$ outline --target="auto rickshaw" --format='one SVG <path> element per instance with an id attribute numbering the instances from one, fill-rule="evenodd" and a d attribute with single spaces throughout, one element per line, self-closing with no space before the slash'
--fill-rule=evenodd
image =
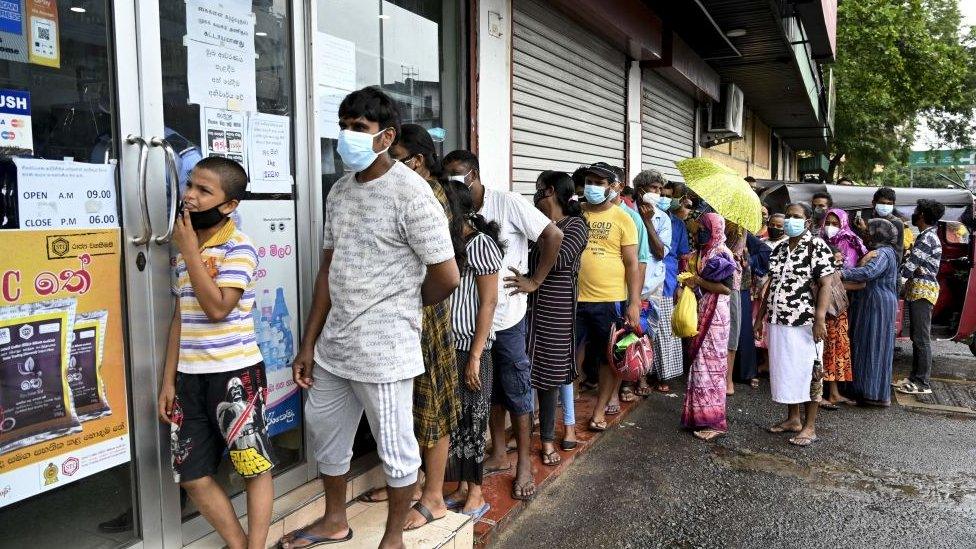
<path id="1" fill-rule="evenodd" d="M 940 287 L 939 298 L 933 309 L 932 331 L 934 336 L 966 344 L 976 356 L 976 278 L 973 274 L 976 269 L 976 239 L 971 235 L 976 229 L 976 221 L 973 216 L 974 196 L 969 190 L 950 188 L 895 188 L 897 198 L 895 213 L 908 222 L 918 199 L 936 200 L 945 205 L 946 211 L 937 229 L 943 248 L 942 260 L 938 276 Z M 848 212 L 852 220 L 858 211 L 866 218 L 871 217 L 872 199 L 878 187 L 852 186 L 762 180 L 756 182 L 762 200 L 771 213 L 783 212 L 789 203 L 801 201 L 809 203 L 816 192 L 829 192 L 835 206 Z M 900 300 L 895 330 L 902 336 L 902 304 Z"/>

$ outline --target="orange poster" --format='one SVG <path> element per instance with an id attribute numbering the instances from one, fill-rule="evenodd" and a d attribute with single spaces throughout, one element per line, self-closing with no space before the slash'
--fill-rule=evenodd
<path id="1" fill-rule="evenodd" d="M 0 249 L 4 250 L 4 266 L 0 271 L 0 507 L 63 485 L 131 460 L 122 325 L 120 232 L 118 229 L 49 231 L 0 230 Z"/>
<path id="2" fill-rule="evenodd" d="M 30 63 L 57 68 L 60 68 L 60 37 L 58 11 L 56 0 L 27 0 L 26 6 L 29 49 L 28 59 Z"/>

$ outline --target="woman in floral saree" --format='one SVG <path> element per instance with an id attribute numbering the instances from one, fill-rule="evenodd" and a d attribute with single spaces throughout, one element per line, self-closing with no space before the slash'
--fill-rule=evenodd
<path id="1" fill-rule="evenodd" d="M 707 213 L 698 219 L 699 227 L 696 239 L 699 249 L 696 273 L 685 281 L 683 291 L 696 290 L 698 297 L 698 335 L 693 338 L 689 350 L 692 362 L 688 377 L 682 417 L 682 427 L 693 430 L 697 438 L 709 441 L 725 434 L 727 430 L 726 411 L 726 381 L 730 320 L 730 294 L 738 276 L 738 266 L 731 251 L 725 245 L 725 220 L 715 213 Z"/>

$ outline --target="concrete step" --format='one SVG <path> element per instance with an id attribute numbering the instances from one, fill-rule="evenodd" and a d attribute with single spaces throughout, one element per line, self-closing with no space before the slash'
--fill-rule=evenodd
<path id="1" fill-rule="evenodd" d="M 354 536 L 349 542 L 328 545 L 337 549 L 377 548 L 385 528 L 387 507 L 385 502 L 371 504 L 355 501 L 354 498 L 372 488 L 384 485 L 385 479 L 381 467 L 377 465 L 364 474 L 356 476 L 347 485 L 347 514 Z M 321 482 L 317 480 L 299 487 L 275 500 L 273 519 L 266 546 L 275 548 L 279 539 L 286 533 L 307 525 L 323 515 L 325 503 Z M 409 549 L 471 549 L 474 540 L 473 521 L 463 514 L 448 512 L 447 516 L 423 527 L 404 534 L 405 543 Z M 219 549 L 225 547 L 222 540 L 215 532 L 188 545 L 186 549 Z M 241 522 L 247 527 L 245 516 Z"/>

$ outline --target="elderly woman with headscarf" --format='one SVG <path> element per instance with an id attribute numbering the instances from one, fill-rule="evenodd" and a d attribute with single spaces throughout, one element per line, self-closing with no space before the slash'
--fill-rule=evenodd
<path id="1" fill-rule="evenodd" d="M 726 374 L 728 366 L 728 350 L 730 327 L 730 297 L 736 276 L 737 266 L 734 256 L 725 244 L 725 220 L 715 213 L 707 213 L 699 218 L 696 242 L 699 251 L 695 274 L 684 281 L 685 288 L 680 291 L 698 290 L 698 335 L 693 338 L 689 351 L 692 361 L 687 383 L 682 416 L 682 427 L 693 430 L 695 436 L 701 440 L 710 441 L 725 434 L 727 430 L 726 409 Z"/>
<path id="2" fill-rule="evenodd" d="M 837 248 L 843 256 L 844 268 L 852 268 L 856 266 L 861 258 L 868 252 L 861 239 L 850 227 L 848 215 L 843 209 L 833 208 L 827 212 L 821 236 L 828 244 Z"/>
<path id="3" fill-rule="evenodd" d="M 863 403 L 878 406 L 890 406 L 892 370 L 895 336 L 895 319 L 897 307 L 897 283 L 899 258 L 895 248 L 899 239 L 898 229 L 888 220 L 877 218 L 868 221 L 868 247 L 873 249 L 864 256 L 857 267 L 842 270 L 841 277 L 846 282 L 866 282 L 866 288 L 855 293 L 849 309 L 850 322 L 853 327 L 851 340 L 853 375 L 853 396 Z"/>

